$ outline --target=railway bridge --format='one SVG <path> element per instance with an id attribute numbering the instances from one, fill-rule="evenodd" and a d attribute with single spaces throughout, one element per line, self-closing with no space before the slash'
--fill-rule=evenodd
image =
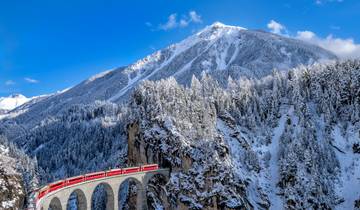
<path id="1" fill-rule="evenodd" d="M 71 195 L 76 194 L 77 200 L 77 209 L 82 210 L 90 210 L 95 189 L 102 184 L 106 192 L 106 210 L 119 210 L 118 202 L 120 187 L 123 183 L 129 180 L 135 181 L 137 187 L 136 208 L 139 210 L 147 209 L 146 189 L 150 180 L 156 175 L 162 175 L 168 182 L 169 173 L 169 169 L 159 169 L 157 165 L 146 165 L 146 166 L 121 169 L 115 169 L 107 171 L 98 172 L 70 178 L 53 183 L 52 183 L 41 189 L 37 192 L 36 207 L 37 210 L 48 210 L 49 208 L 52 210 L 66 210 Z"/>

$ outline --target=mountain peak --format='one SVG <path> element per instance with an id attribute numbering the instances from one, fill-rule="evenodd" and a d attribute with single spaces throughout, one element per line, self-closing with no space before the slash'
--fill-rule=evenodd
<path id="1" fill-rule="evenodd" d="M 220 22 L 217 21 L 215 22 L 212 24 L 211 23 L 211 27 L 224 27 L 228 26 Z"/>
<path id="2" fill-rule="evenodd" d="M 239 26 L 235 26 L 227 25 L 221 22 L 217 21 L 215 22 L 208 27 L 213 28 L 229 28 L 236 29 L 245 30 L 247 29 Z"/>
<path id="3" fill-rule="evenodd" d="M 214 22 L 214 23 L 208 26 L 207 26 L 202 30 L 195 35 L 200 36 L 206 34 L 210 35 L 217 34 L 223 34 L 220 32 L 228 32 L 226 33 L 233 32 L 237 32 L 242 30 L 246 30 L 248 29 L 238 26 L 236 26 L 226 25 L 220 22 Z"/>
<path id="4" fill-rule="evenodd" d="M 21 94 L 13 94 L 7 97 L 1 97 L 0 100 L 0 110 L 11 110 L 29 101 L 30 99 Z"/>
<path id="5" fill-rule="evenodd" d="M 8 97 L 10 98 L 26 98 L 24 95 L 20 94 L 13 94 Z"/>

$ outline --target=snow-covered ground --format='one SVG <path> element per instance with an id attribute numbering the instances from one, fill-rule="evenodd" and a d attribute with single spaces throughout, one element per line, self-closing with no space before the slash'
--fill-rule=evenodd
<path id="1" fill-rule="evenodd" d="M 238 132 L 241 128 L 237 126 L 234 128 L 229 127 L 226 122 L 219 119 L 217 121 L 217 127 L 218 131 L 224 135 L 225 140 L 228 145 L 230 150 L 231 160 L 231 164 L 233 167 L 235 172 L 239 178 L 243 180 L 247 179 L 252 181 L 249 183 L 248 192 L 247 190 L 249 200 L 255 207 L 257 209 L 256 203 L 261 203 L 261 199 L 258 191 L 257 190 L 259 182 L 260 177 L 249 171 L 248 167 L 244 163 L 244 159 L 245 151 L 244 147 L 247 142 L 240 142 L 239 139 L 246 140 L 246 134 L 240 132 L 235 138 L 234 133 Z"/>
<path id="2" fill-rule="evenodd" d="M 273 132 L 273 136 L 271 142 L 268 146 L 268 151 L 270 152 L 271 158 L 269 164 L 269 169 L 270 175 L 269 179 L 270 185 L 269 197 L 271 201 L 271 204 L 270 209 L 275 210 L 279 210 L 283 209 L 283 202 L 281 197 L 279 196 L 278 191 L 277 183 L 279 182 L 279 165 L 278 161 L 279 159 L 278 155 L 279 145 L 280 138 L 283 133 L 285 128 L 285 124 L 288 117 L 292 117 L 293 113 L 293 107 L 290 108 L 286 107 L 282 107 L 281 111 L 282 113 L 281 118 L 280 118 L 277 126 L 274 130 Z"/>
<path id="3" fill-rule="evenodd" d="M 345 136 L 343 135 L 339 126 L 335 126 L 333 130 L 332 135 L 334 139 L 334 145 L 340 150 L 336 150 L 336 154 L 338 159 L 340 163 L 341 170 L 341 174 L 340 179 L 336 186 L 336 188 L 338 195 L 344 198 L 344 202 L 338 205 L 336 209 L 353 209 L 354 205 L 354 201 L 360 198 L 360 154 L 353 153 L 352 145 L 356 142 L 360 142 L 360 134 L 359 129 L 355 129 L 352 125 L 347 130 Z"/>

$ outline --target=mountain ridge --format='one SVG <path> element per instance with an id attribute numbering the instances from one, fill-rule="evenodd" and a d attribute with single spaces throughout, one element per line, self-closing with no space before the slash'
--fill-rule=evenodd
<path id="1" fill-rule="evenodd" d="M 144 80 L 159 80 L 173 76 L 179 83 L 189 85 L 192 75 L 199 77 L 204 72 L 212 74 L 222 83 L 226 83 L 227 77 L 237 78 L 244 76 L 252 78 L 259 78 L 271 74 L 273 69 L 284 70 L 301 65 L 313 64 L 318 61 L 336 59 L 335 55 L 317 46 L 293 39 L 265 32 L 254 31 L 236 26 L 229 26 L 218 22 L 211 25 L 179 42 L 157 51 L 127 66 L 118 68 L 95 75 L 64 92 L 45 97 L 38 102 L 20 107 L 13 111 L 21 114 L 14 114 L 18 123 L 36 125 L 44 116 L 56 114 L 73 104 L 91 103 L 97 100 L 105 100 L 118 103 L 126 101 L 132 90 Z"/>

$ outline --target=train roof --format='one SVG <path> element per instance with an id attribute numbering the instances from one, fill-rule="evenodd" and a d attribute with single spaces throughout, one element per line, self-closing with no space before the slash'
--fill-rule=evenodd
<path id="1" fill-rule="evenodd" d="M 84 177 L 84 175 L 80 175 L 78 176 L 70 177 L 65 180 L 69 180 L 73 179 L 80 178 Z"/>
<path id="2" fill-rule="evenodd" d="M 96 175 L 97 174 L 105 173 L 105 171 L 100 171 L 96 172 L 93 172 L 85 174 L 84 176 Z"/>
<path id="3" fill-rule="evenodd" d="M 106 171 L 114 171 L 123 170 L 123 168 L 116 168 L 114 169 L 110 169 Z"/>
<path id="4" fill-rule="evenodd" d="M 57 184 L 65 181 L 66 180 L 59 180 L 55 182 L 53 182 L 48 184 L 48 186 L 51 185 Z"/>

